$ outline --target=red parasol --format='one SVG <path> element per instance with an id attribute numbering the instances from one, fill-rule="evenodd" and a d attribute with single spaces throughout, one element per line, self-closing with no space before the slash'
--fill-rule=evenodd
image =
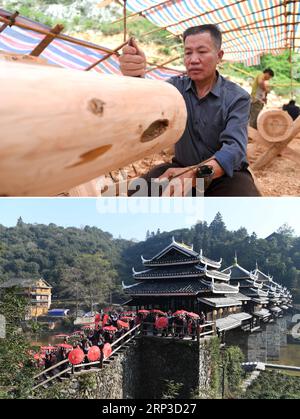
<path id="1" fill-rule="evenodd" d="M 104 314 L 105 313 L 108 312 L 112 310 L 112 307 L 107 307 L 103 309 Z"/>
<path id="2" fill-rule="evenodd" d="M 116 327 L 112 326 L 106 326 L 102 329 L 105 331 L 112 332 L 116 332 L 118 329 Z"/>
<path id="3" fill-rule="evenodd" d="M 109 357 L 112 352 L 112 349 L 110 344 L 109 343 L 105 343 L 103 348 L 103 352 L 104 356 L 105 359 Z"/>
<path id="4" fill-rule="evenodd" d="M 84 361 L 84 357 L 85 357 L 84 353 L 81 349 L 77 348 L 75 349 L 74 349 L 69 353 L 68 358 L 71 364 L 74 365 L 82 363 Z"/>
<path id="5" fill-rule="evenodd" d="M 73 346 L 68 344 L 59 344 L 55 346 L 60 347 L 66 349 L 73 349 Z"/>
<path id="6" fill-rule="evenodd" d="M 104 314 L 102 322 L 102 326 L 105 326 L 109 319 L 109 316 L 106 314 Z"/>
<path id="7" fill-rule="evenodd" d="M 172 314 L 176 316 L 179 315 L 184 315 L 188 314 L 188 312 L 184 310 L 178 310 L 174 313 Z"/>
<path id="8" fill-rule="evenodd" d="M 58 338 L 66 338 L 70 336 L 66 334 L 65 334 L 58 334 L 53 337 Z"/>
<path id="9" fill-rule="evenodd" d="M 101 352 L 98 346 L 92 346 L 88 351 L 87 357 L 89 361 L 94 362 L 100 359 Z"/>
<path id="10" fill-rule="evenodd" d="M 129 328 L 129 324 L 123 321 L 119 320 L 118 319 L 117 324 L 119 327 L 128 329 Z"/>
<path id="11" fill-rule="evenodd" d="M 155 327 L 158 329 L 164 329 L 168 327 L 168 319 L 165 317 L 161 317 L 157 319 L 156 318 Z"/>
<path id="12" fill-rule="evenodd" d="M 148 314 L 151 312 L 148 310 L 139 310 L 138 313 L 143 314 Z"/>
<path id="13" fill-rule="evenodd" d="M 188 312 L 187 315 L 192 318 L 194 319 L 198 319 L 201 317 L 197 314 L 192 312 Z"/>
<path id="14" fill-rule="evenodd" d="M 162 311 L 157 309 L 154 309 L 150 311 L 153 313 L 158 314 L 165 316 L 168 314 Z"/>

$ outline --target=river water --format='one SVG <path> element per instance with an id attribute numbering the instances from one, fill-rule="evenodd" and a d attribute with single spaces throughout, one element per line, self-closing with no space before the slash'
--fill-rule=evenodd
<path id="1" fill-rule="evenodd" d="M 286 345 L 288 346 L 281 347 L 279 356 L 276 360 L 272 358 L 267 360 L 271 362 L 282 365 L 290 365 L 300 367 L 300 344 L 292 344 L 290 343 Z"/>

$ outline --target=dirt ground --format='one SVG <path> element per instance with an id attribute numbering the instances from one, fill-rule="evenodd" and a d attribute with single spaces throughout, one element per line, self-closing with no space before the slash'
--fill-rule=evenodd
<path id="1" fill-rule="evenodd" d="M 258 186 L 263 196 L 269 197 L 284 196 L 300 196 L 300 165 L 284 156 L 278 156 L 270 165 L 263 170 L 253 171 Z M 126 167 L 121 169 L 121 173 L 126 174 L 129 179 L 145 174 L 152 168 L 157 165 L 172 160 L 172 150 L 167 150 L 155 155 L 149 156 Z M 101 33 L 97 34 L 91 30 L 86 33 L 74 34 L 72 35 L 113 48 L 122 43 L 122 34 L 105 37 Z M 268 104 L 267 109 L 280 109 L 287 100 L 271 92 L 268 97 Z M 141 42 L 142 48 L 146 50 L 147 57 L 157 58 L 159 63 L 167 59 L 161 55 L 158 47 L 154 44 L 145 46 Z M 250 166 L 266 150 L 261 146 L 250 144 L 249 145 L 249 157 Z M 230 79 L 239 84 L 250 93 L 251 85 L 238 77 L 231 77 Z M 289 146 L 300 154 L 300 138 L 296 138 Z M 117 181 L 119 178 L 119 172 L 115 171 L 108 175 Z M 176 66 L 172 64 L 173 69 Z"/>
<path id="2" fill-rule="evenodd" d="M 300 196 L 300 165 L 286 157 L 278 156 L 268 167 L 263 170 L 253 171 L 257 180 L 259 188 L 263 196 L 275 197 L 282 196 Z M 289 147 L 299 153 L 300 153 L 300 138 L 296 138 L 291 142 Z M 254 157 L 257 158 L 265 150 L 262 146 L 257 146 L 254 152 Z M 250 165 L 255 160 L 252 156 L 249 157 Z"/>

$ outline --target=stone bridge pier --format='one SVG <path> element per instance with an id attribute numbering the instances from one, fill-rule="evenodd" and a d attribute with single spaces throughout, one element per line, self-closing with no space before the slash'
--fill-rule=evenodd
<path id="1" fill-rule="evenodd" d="M 210 383 L 211 360 L 208 342 L 210 338 L 203 339 L 199 342 L 190 340 L 167 339 L 149 336 L 143 336 L 134 340 L 132 344 L 113 357 L 111 361 L 105 365 L 103 369 L 84 370 L 59 384 L 54 383 L 62 398 L 117 399 L 160 399 L 168 390 L 170 382 L 179 385 L 179 398 L 191 398 L 201 394 L 209 389 Z"/>
<path id="2" fill-rule="evenodd" d="M 245 356 L 245 359 L 250 362 L 265 362 L 269 359 L 279 359 L 281 347 L 287 346 L 287 320 L 284 318 L 280 318 L 275 321 L 276 322 L 263 324 L 261 330 L 260 330 L 251 334 L 250 333 L 246 333 L 240 330 L 233 330 L 226 333 L 225 341 L 227 345 L 239 346 Z"/>

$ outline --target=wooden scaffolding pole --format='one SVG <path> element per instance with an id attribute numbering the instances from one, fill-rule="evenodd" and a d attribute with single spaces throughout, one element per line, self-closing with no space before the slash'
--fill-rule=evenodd
<path id="1" fill-rule="evenodd" d="M 108 53 L 112 52 L 112 50 L 107 48 L 91 44 L 87 42 L 72 38 L 68 36 L 60 34 L 58 34 L 55 38 L 60 39 L 69 42 L 69 43 L 82 46 L 95 50 Z M 49 33 L 49 31 L 33 26 L 23 24 L 16 21 L 14 25 L 23 29 L 30 30 L 47 36 Z M 4 22 L 5 23 L 9 26 L 10 24 L 10 20 L 1 16 L 0 17 L 0 22 Z"/>
<path id="2" fill-rule="evenodd" d="M 149 69 L 144 73 L 146 74 L 156 69 L 161 68 L 162 68 L 168 64 L 177 60 L 181 58 L 182 58 L 182 56 L 178 56 L 165 62 L 161 64 L 157 65 L 155 65 L 155 67 Z"/>
<path id="3" fill-rule="evenodd" d="M 60 24 L 57 24 L 56 26 L 51 29 L 51 30 L 46 36 L 34 49 L 29 55 L 38 57 L 48 46 L 53 40 L 53 39 L 57 37 L 57 36 L 64 28 L 64 26 Z"/>
<path id="4" fill-rule="evenodd" d="M 291 99 L 294 99 L 294 81 L 293 62 L 293 54 L 295 51 L 296 30 L 296 13 L 295 6 L 296 8 L 296 3 L 293 4 L 293 8 L 292 21 L 293 19 L 292 26 L 292 34 L 290 48 L 290 71 L 291 85 L 291 89 L 290 96 L 291 94 Z"/>
<path id="5" fill-rule="evenodd" d="M 8 20 L 11 22 L 9 23 L 4 23 L 0 28 L 0 33 L 4 31 L 8 26 L 13 26 L 15 24 L 15 20 L 16 18 L 19 14 L 19 12 L 17 11 L 15 12 L 10 16 Z"/>
<path id="6" fill-rule="evenodd" d="M 126 6 L 127 0 L 123 0 L 123 41 L 125 42 L 127 38 L 127 21 Z"/>
<path id="7" fill-rule="evenodd" d="M 122 48 L 127 44 L 128 44 L 129 41 L 126 41 L 117 47 L 109 53 L 107 54 L 103 57 L 94 63 L 92 64 L 83 71 L 89 71 L 93 68 L 100 64 L 102 62 L 106 60 L 111 56 L 115 54 Z"/>

